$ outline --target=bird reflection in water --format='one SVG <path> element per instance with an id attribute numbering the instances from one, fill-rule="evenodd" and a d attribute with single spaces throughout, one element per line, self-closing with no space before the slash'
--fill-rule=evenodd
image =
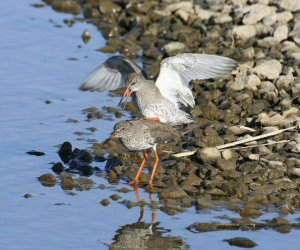
<path id="1" fill-rule="evenodd" d="M 145 211 L 144 206 L 140 206 L 140 215 L 137 222 L 130 224 L 122 226 L 117 230 L 112 243 L 108 245 L 108 249 L 113 250 L 154 250 L 158 249 L 171 250 L 178 249 L 182 250 L 189 249 L 188 245 L 184 242 L 183 238 L 179 237 L 169 236 L 165 236 L 163 235 L 171 231 L 159 226 L 159 222 L 156 222 L 156 213 L 155 208 L 151 205 L 152 216 L 151 223 L 142 222 L 144 215 Z M 138 203 L 141 201 L 138 188 L 134 189 Z M 153 204 L 153 193 L 150 193 L 149 197 L 150 201 L 150 204 Z"/>

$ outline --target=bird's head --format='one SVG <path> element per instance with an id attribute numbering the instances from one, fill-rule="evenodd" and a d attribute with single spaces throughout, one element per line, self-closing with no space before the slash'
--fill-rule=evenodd
<path id="1" fill-rule="evenodd" d="M 111 136 L 111 138 L 115 139 L 116 138 L 121 138 L 127 135 L 128 133 L 129 128 L 130 130 L 131 124 L 131 123 L 127 121 L 120 121 L 122 122 L 118 122 L 114 127 L 114 130 Z"/>
<path id="2" fill-rule="evenodd" d="M 130 90 L 131 93 L 139 90 L 143 86 L 145 78 L 139 74 L 135 73 L 129 74 L 126 80 L 127 89 Z"/>
<path id="3" fill-rule="evenodd" d="M 122 102 L 124 98 L 125 102 L 124 100 L 124 107 L 122 108 L 125 108 L 125 106 L 130 96 L 131 98 L 132 94 L 142 88 L 145 83 L 144 82 L 145 78 L 142 76 L 136 73 L 129 74 L 126 80 L 125 83 L 127 87 L 125 91 L 121 100 L 120 101 L 119 106 Z"/>

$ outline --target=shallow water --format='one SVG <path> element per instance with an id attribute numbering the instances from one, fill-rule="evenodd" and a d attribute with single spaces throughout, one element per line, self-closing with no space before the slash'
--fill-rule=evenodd
<path id="1" fill-rule="evenodd" d="M 57 186 L 51 188 L 43 187 L 35 178 L 51 170 L 51 162 L 59 161 L 57 145 L 69 140 L 74 147 L 85 148 L 90 146 L 86 139 L 90 136 L 85 135 L 85 140 L 78 140 L 77 131 L 89 132 L 86 128 L 94 126 L 98 129 L 91 137 L 101 141 L 108 137 L 116 121 L 100 120 L 86 122 L 81 110 L 91 106 L 116 106 L 119 100 L 110 96 L 106 93 L 83 93 L 77 89 L 88 73 L 108 56 L 94 50 L 103 46 L 104 40 L 95 27 L 85 23 L 76 22 L 73 27 L 68 27 L 62 20 L 74 18 L 70 15 L 57 13 L 48 7 L 38 9 L 31 6 L 36 1 L 22 0 L 13 1 L 0 1 L 0 25 L 1 29 L 0 48 L 1 59 L 0 64 L 0 115 L 0 153 L 1 161 L 0 174 L 1 178 L 0 185 L 0 243 L 1 249 L 108 249 L 107 245 L 127 237 L 133 241 L 137 235 L 149 234 L 149 223 L 151 222 L 152 210 L 145 206 L 144 230 L 137 231 L 137 221 L 140 215 L 140 208 L 136 207 L 129 209 L 118 201 L 111 201 L 110 206 L 104 207 L 98 202 L 114 194 L 119 187 L 128 187 L 127 183 L 123 182 L 103 190 L 97 188 L 72 196 Z M 174 216 L 169 216 L 159 210 L 156 213 L 158 226 L 154 225 L 152 232 L 155 237 L 140 236 L 142 244 L 148 245 L 149 239 L 158 243 L 161 249 L 169 244 L 186 249 L 234 249 L 222 239 L 237 237 L 246 237 L 255 241 L 259 245 L 254 249 L 299 249 L 298 244 L 299 230 L 293 230 L 287 234 L 282 234 L 272 230 L 193 233 L 185 228 L 194 222 L 202 222 L 221 221 L 215 217 L 223 214 L 237 218 L 238 215 L 226 210 L 210 211 L 198 214 L 193 207 L 185 212 Z M 81 34 L 86 28 L 92 33 L 92 40 L 87 44 L 82 43 Z M 25 154 L 31 150 L 43 151 L 47 155 L 38 157 Z M 123 199 L 136 200 L 134 192 L 120 194 Z M 106 179 L 99 177 L 92 177 L 97 184 L 107 184 Z M 146 191 L 140 190 L 141 198 L 149 202 L 149 195 Z M 260 220 L 276 217 L 276 213 L 263 214 Z M 294 221 L 300 216 L 299 212 L 287 218 Z M 78 119 L 79 123 L 65 123 L 69 118 Z M 32 198 L 26 199 L 22 196 L 27 193 L 33 194 Z M 45 100 L 51 100 L 52 104 L 46 104 Z"/>

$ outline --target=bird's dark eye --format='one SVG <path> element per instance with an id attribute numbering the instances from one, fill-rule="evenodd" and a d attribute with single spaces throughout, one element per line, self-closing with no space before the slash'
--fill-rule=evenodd
<path id="1" fill-rule="evenodd" d="M 121 132 L 125 129 L 122 127 L 117 130 L 120 132 Z"/>

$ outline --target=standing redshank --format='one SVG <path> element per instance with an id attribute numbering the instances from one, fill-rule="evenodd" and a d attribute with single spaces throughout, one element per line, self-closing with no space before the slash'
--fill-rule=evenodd
<path id="1" fill-rule="evenodd" d="M 161 123 L 156 121 L 146 120 L 141 120 L 121 121 L 114 126 L 114 131 L 111 138 L 119 138 L 124 146 L 130 150 L 134 151 L 139 150 L 143 150 L 144 158 L 138 171 L 133 182 L 130 183 L 130 185 L 137 187 L 139 182 L 139 178 L 146 164 L 148 157 L 147 149 L 153 148 L 155 155 L 155 164 L 150 178 L 149 185 L 152 189 L 153 185 L 153 180 L 160 160 L 159 156 L 157 152 L 157 144 L 164 143 L 179 138 L 179 132 L 174 128 L 167 124 Z"/>
<path id="2" fill-rule="evenodd" d="M 80 90 L 97 90 L 101 91 L 105 89 L 112 90 L 126 85 L 127 87 L 123 97 L 127 98 L 132 95 L 134 102 L 143 116 L 148 119 L 156 120 L 173 125 L 189 124 L 193 122 L 192 116 L 181 109 L 182 106 L 190 107 L 194 107 L 195 103 L 193 95 L 189 85 L 190 81 L 196 79 L 208 79 L 227 75 L 238 66 L 236 61 L 232 59 L 220 56 L 214 55 L 187 53 L 183 53 L 172 57 L 166 58 L 160 64 L 160 72 L 155 82 L 145 78 L 145 74 L 140 67 L 131 61 L 119 56 L 107 59 L 104 63 L 94 70 L 82 85 Z M 127 79 L 125 83 L 123 79 Z"/>

